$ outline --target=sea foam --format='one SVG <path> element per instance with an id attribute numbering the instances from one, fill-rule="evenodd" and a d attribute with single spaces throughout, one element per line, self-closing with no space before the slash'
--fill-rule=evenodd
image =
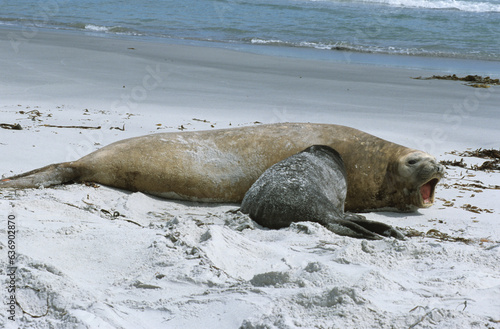
<path id="1" fill-rule="evenodd" d="M 467 12 L 486 13 L 491 12 L 493 13 L 500 12 L 500 3 L 493 1 L 492 2 L 476 1 L 442 0 L 438 1 L 426 0 L 354 0 L 350 1 L 340 0 L 310 0 L 314 2 L 319 1 L 337 2 L 366 3 L 382 4 L 401 7 L 412 8 L 421 8 L 447 10 L 457 10 Z"/>

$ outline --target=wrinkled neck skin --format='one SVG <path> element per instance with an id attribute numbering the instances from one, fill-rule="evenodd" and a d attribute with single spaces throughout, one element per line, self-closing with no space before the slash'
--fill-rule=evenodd
<path id="1" fill-rule="evenodd" d="M 380 211 L 385 210 L 408 212 L 413 212 L 420 208 L 418 205 L 418 195 L 420 186 L 413 179 L 403 179 L 399 174 L 399 170 L 400 162 L 396 159 L 392 158 L 388 163 L 386 173 L 375 200 L 380 204 L 375 208 Z M 408 149 L 404 153 L 402 149 L 398 152 L 398 156 L 403 156 L 417 150 Z"/>

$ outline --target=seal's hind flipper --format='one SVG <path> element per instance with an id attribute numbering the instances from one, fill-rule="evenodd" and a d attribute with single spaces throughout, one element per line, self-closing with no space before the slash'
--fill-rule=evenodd
<path id="1" fill-rule="evenodd" d="M 7 188 L 16 188 L 20 189 L 25 188 L 34 188 L 51 186 L 69 182 L 77 179 L 78 173 L 76 169 L 67 162 L 65 163 L 53 164 L 26 173 L 6 178 L 0 179 L 0 189 Z"/>
<path id="2" fill-rule="evenodd" d="M 344 213 L 344 219 L 340 219 L 332 220 L 326 223 L 321 223 L 329 230 L 337 234 L 345 236 L 375 240 L 382 239 L 382 237 L 393 237 L 401 240 L 405 240 L 404 235 L 389 225 L 380 222 L 367 220 L 364 216 L 348 213 Z"/>
<path id="3" fill-rule="evenodd" d="M 381 222 L 374 221 L 368 220 L 363 216 L 355 214 L 349 213 L 345 213 L 345 219 L 354 223 L 366 229 L 371 232 L 387 237 L 393 237 L 401 240 L 405 240 L 404 235 L 396 229 L 389 225 Z"/>
<path id="4" fill-rule="evenodd" d="M 336 220 L 323 225 L 327 228 L 327 229 L 339 235 L 352 237 L 355 238 L 360 238 L 374 240 L 379 240 L 383 238 L 381 236 L 351 221 L 347 220 Z"/>

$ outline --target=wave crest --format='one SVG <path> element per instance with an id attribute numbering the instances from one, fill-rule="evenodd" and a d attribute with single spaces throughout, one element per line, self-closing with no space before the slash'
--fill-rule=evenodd
<path id="1" fill-rule="evenodd" d="M 85 30 L 95 32 L 103 32 L 112 33 L 123 34 L 136 35 L 138 34 L 134 31 L 128 28 L 117 26 L 110 27 L 91 24 L 85 24 L 84 29 Z"/>
<path id="2" fill-rule="evenodd" d="M 445 10 L 457 10 L 467 12 L 485 13 L 492 12 L 500 12 L 500 3 L 479 1 L 479 2 L 467 0 L 439 0 L 435 1 L 431 0 L 309 0 L 315 2 L 323 1 L 332 2 L 355 2 L 379 4 L 399 7 L 432 9 Z"/>
<path id="3" fill-rule="evenodd" d="M 323 50 L 329 50 L 356 53 L 388 54 L 393 55 L 405 55 L 416 56 L 435 57 L 458 58 L 467 58 L 474 59 L 481 58 L 485 60 L 499 60 L 498 56 L 493 56 L 492 54 L 482 53 L 476 51 L 472 51 L 469 53 L 462 53 L 448 52 L 436 50 L 432 50 L 421 48 L 411 48 L 383 47 L 379 46 L 354 44 L 346 42 L 334 42 L 330 43 L 312 42 L 292 42 L 273 39 L 269 40 L 258 38 L 250 38 L 243 41 L 253 44 L 287 47 L 304 48 L 313 48 Z"/>

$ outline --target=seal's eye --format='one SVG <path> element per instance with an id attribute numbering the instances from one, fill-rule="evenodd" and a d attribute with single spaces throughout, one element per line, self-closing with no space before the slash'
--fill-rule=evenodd
<path id="1" fill-rule="evenodd" d="M 413 165 L 417 163 L 419 161 L 415 159 L 412 159 L 408 161 L 409 166 L 410 165 Z"/>

